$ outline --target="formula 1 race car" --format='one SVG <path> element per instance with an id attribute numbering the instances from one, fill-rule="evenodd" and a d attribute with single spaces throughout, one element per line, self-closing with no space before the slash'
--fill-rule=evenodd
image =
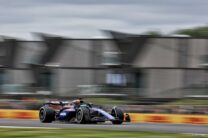
<path id="1" fill-rule="evenodd" d="M 45 103 L 40 109 L 39 114 L 39 118 L 42 123 L 50 123 L 57 120 L 59 121 L 63 121 L 73 123 L 85 124 L 90 123 L 96 123 L 101 122 L 110 121 L 114 124 L 122 124 L 124 120 L 124 114 L 122 110 L 117 107 L 113 107 L 110 113 L 107 112 L 100 108 L 88 103 L 83 102 L 83 101 L 79 99 L 71 102 L 54 101 Z M 130 120 L 130 119 L 127 113 L 126 116 L 126 120 Z"/>

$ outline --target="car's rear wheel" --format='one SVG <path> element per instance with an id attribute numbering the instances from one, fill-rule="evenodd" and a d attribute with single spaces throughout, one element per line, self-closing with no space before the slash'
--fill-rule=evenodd
<path id="1" fill-rule="evenodd" d="M 54 121 L 55 117 L 55 111 L 53 109 L 45 107 L 41 107 L 39 113 L 39 118 L 42 123 L 52 123 L 50 122 Z"/>
<path id="2" fill-rule="evenodd" d="M 122 124 L 124 119 L 124 114 L 122 110 L 116 107 L 114 107 L 111 112 L 111 115 L 115 117 L 116 120 L 113 120 L 112 123 L 115 124 Z"/>
<path id="3" fill-rule="evenodd" d="M 76 122 L 80 124 L 88 123 L 90 120 L 90 112 L 88 108 L 84 107 L 81 107 L 77 110 L 76 115 Z"/>

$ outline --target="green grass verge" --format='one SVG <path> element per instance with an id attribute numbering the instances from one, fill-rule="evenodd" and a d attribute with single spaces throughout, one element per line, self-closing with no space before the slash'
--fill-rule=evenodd
<path id="1" fill-rule="evenodd" d="M 168 105 L 208 105 L 208 100 L 204 100 L 194 99 L 181 99 L 183 100 L 179 100 L 172 102 L 166 104 Z"/>
<path id="2" fill-rule="evenodd" d="M 128 101 L 114 99 L 108 98 L 85 98 L 84 100 L 88 102 L 90 102 L 94 104 L 107 105 L 115 105 L 113 104 L 117 105 L 126 104 L 127 102 Z"/>
<path id="3" fill-rule="evenodd" d="M 145 132 L 127 131 L 123 131 L 103 130 L 96 130 L 76 129 L 28 129 L 14 128 L 16 129 L 8 128 L 1 128 L 0 131 L 0 138 L 46 138 L 198 138 L 201 136 L 196 136 L 188 134 L 179 134 L 169 133 L 149 132 Z M 204 138 L 208 138 L 207 136 L 203 136 Z"/>

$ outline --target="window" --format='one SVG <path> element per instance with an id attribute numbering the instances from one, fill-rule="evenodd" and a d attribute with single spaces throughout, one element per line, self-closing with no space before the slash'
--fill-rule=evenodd
<path id="1" fill-rule="evenodd" d="M 106 83 L 111 85 L 122 86 L 126 86 L 127 81 L 126 78 L 126 74 L 115 74 L 109 73 L 108 75 L 107 73 L 106 79 Z"/>

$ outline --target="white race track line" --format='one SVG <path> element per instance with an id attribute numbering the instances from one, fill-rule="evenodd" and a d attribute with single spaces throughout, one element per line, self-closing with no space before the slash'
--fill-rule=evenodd
<path id="1" fill-rule="evenodd" d="M 203 136 L 201 137 L 205 136 L 208 136 L 208 134 L 195 133 L 181 133 L 184 134 L 196 136 Z"/>
<path id="2" fill-rule="evenodd" d="M 17 126 L 0 126 L 0 128 L 18 128 L 31 129 L 60 129 L 62 128 L 58 128 L 44 127 L 31 127 Z"/>

